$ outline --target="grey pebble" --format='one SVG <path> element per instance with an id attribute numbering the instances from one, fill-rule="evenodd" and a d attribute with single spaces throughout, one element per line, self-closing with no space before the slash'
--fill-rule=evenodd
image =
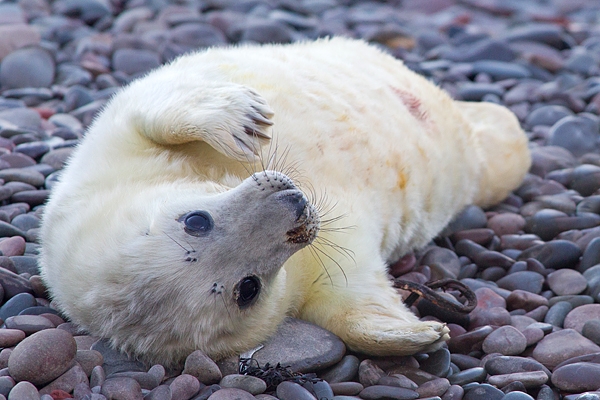
<path id="1" fill-rule="evenodd" d="M 500 288 L 511 290 L 516 290 L 518 289 L 528 291 L 536 294 L 540 293 L 544 282 L 544 278 L 540 273 L 529 271 L 521 271 L 508 275 L 505 277 L 498 280 L 497 283 Z"/>
<path id="2" fill-rule="evenodd" d="M 594 390 L 598 389 L 598 383 L 600 380 L 600 364 L 589 363 L 585 363 L 575 363 L 566 365 L 556 369 L 552 375 L 552 383 L 559 389 L 574 393 L 580 393 L 586 391 Z"/>
<path id="3" fill-rule="evenodd" d="M 187 400 L 193 397 L 201 389 L 201 385 L 197 378 L 187 374 L 182 374 L 177 376 L 170 385 L 171 392 L 173 399 L 178 399 Z M 247 376 L 250 378 L 254 378 L 255 377 Z M 260 380 L 262 381 L 264 385 L 264 381 Z M 266 383 L 265 388 L 266 390 Z"/>
<path id="4" fill-rule="evenodd" d="M 146 372 L 146 366 L 140 362 L 130 358 L 126 355 L 112 348 L 107 340 L 99 340 L 91 346 L 91 350 L 95 350 L 102 354 L 104 360 L 103 369 L 107 376 L 119 372 L 131 371 Z"/>
<path id="5" fill-rule="evenodd" d="M 143 398 L 141 387 L 134 378 L 121 377 L 117 378 L 107 378 L 101 387 L 101 394 L 110 399 L 135 400 L 142 400 Z"/>
<path id="6" fill-rule="evenodd" d="M 113 54 L 112 59 L 113 68 L 128 75 L 134 75 L 147 72 L 152 69 L 157 68 L 162 63 L 159 55 L 153 51 L 140 49 L 117 49 Z"/>
<path id="7" fill-rule="evenodd" d="M 419 398 L 419 393 L 415 391 L 409 389 L 397 387 L 386 386 L 378 385 L 367 387 L 360 392 L 359 397 L 366 400 L 390 399 L 399 400 L 408 400 L 415 399 Z"/>
<path id="8" fill-rule="evenodd" d="M 520 354 L 526 349 L 527 341 L 524 335 L 514 327 L 508 325 L 506 326 L 501 326 L 487 336 L 483 342 L 482 347 L 484 352 L 488 354 L 493 353 L 499 353 L 505 355 L 516 355 Z"/>
<path id="9" fill-rule="evenodd" d="M 333 366 L 319 374 L 320 377 L 331 384 L 335 383 L 342 382 L 352 381 L 355 376 L 357 375 L 360 361 L 356 356 L 352 355 L 347 355 L 342 358 L 342 360 Z"/>
<path id="10" fill-rule="evenodd" d="M 587 289 L 587 280 L 578 272 L 571 269 L 562 269 L 549 274 L 546 279 L 546 282 L 552 291 L 558 295 L 576 295 L 581 293 Z"/>
<path id="11" fill-rule="evenodd" d="M 296 383 L 288 381 L 284 381 L 277 386 L 276 393 L 278 398 L 282 400 L 317 400 L 307 389 Z"/>
<path id="12" fill-rule="evenodd" d="M 544 319 L 544 322 L 548 323 L 554 326 L 563 327 L 563 323 L 566 316 L 574 307 L 568 302 L 564 301 L 560 301 L 550 307 Z"/>
<path id="13" fill-rule="evenodd" d="M 363 385 L 357 382 L 348 381 L 346 382 L 331 383 L 330 386 L 335 396 L 336 395 L 342 395 L 353 396 L 357 395 L 364 389 Z"/>
<path id="14" fill-rule="evenodd" d="M 18 315 L 7 318 L 5 322 L 5 326 L 10 329 L 16 329 L 21 330 L 28 335 L 45 330 L 55 328 L 54 324 L 48 319 L 42 316 L 34 315 Z"/>
<path id="15" fill-rule="evenodd" d="M 478 384 L 469 388 L 465 388 L 465 391 L 463 399 L 466 400 L 502 400 L 505 394 L 500 390 L 492 385 L 486 384 Z"/>
<path id="16" fill-rule="evenodd" d="M 486 378 L 487 374 L 484 368 L 480 367 L 476 367 L 462 371 L 456 374 L 451 375 L 447 378 L 452 385 L 460 385 L 462 386 L 468 383 L 475 382 L 482 382 Z"/>
<path id="17" fill-rule="evenodd" d="M 13 387 L 8 396 L 8 400 L 40 400 L 40 395 L 38 391 L 35 386 L 31 383 L 27 381 L 23 381 L 18 383 Z"/>
<path id="18" fill-rule="evenodd" d="M 241 389 L 253 394 L 253 395 L 257 394 L 264 393 L 267 388 L 266 382 L 259 378 L 253 376 L 247 375 L 232 374 L 224 376 L 219 383 L 220 386 L 224 388 L 236 388 Z"/>
<path id="19" fill-rule="evenodd" d="M 170 400 L 172 399 L 172 395 L 171 391 L 170 386 L 166 385 L 159 385 L 144 396 L 144 400 Z"/>
<path id="20" fill-rule="evenodd" d="M 420 362 L 420 369 L 431 374 L 436 376 L 443 377 L 448 373 L 450 366 L 451 357 L 450 353 L 447 349 L 443 348 L 428 354 L 429 356 L 427 359 Z"/>
<path id="21" fill-rule="evenodd" d="M 54 380 L 39 390 L 41 395 L 47 394 L 49 395 L 56 390 L 62 390 L 68 393 L 72 392 L 78 384 L 89 385 L 88 377 L 86 373 L 78 363 L 74 363 L 74 365 L 64 373 Z"/>
<path id="22" fill-rule="evenodd" d="M 0 66 L 0 85 L 6 88 L 45 87 L 49 87 L 54 80 L 55 66 L 52 56 L 44 49 L 37 47 L 31 47 L 17 50 L 4 57 Z"/>
<path id="23" fill-rule="evenodd" d="M 202 383 L 206 385 L 217 383 L 223 378 L 222 374 L 216 363 L 202 352 L 197 350 L 187 356 L 185 363 L 183 373 L 191 375 L 197 378 Z"/>
<path id="24" fill-rule="evenodd" d="M 35 298 L 31 294 L 27 293 L 20 293 L 11 298 L 0 307 L 0 319 L 5 320 L 9 317 L 17 315 L 22 311 L 27 308 L 37 305 Z"/>

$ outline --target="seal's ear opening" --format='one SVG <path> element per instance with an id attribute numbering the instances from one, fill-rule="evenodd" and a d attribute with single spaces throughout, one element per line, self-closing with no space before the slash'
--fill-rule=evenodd
<path id="1" fill-rule="evenodd" d="M 244 278 L 237 284 L 234 293 L 235 298 L 238 305 L 241 309 L 245 308 L 249 306 L 257 299 L 261 289 L 261 283 L 258 277 L 252 275 Z"/>
<path id="2" fill-rule="evenodd" d="M 197 210 L 198 211 L 193 211 L 183 215 L 177 220 L 184 223 L 184 229 L 187 234 L 194 236 L 201 236 L 207 233 L 212 229 L 214 225 L 214 221 L 209 213 L 205 211 Z"/>

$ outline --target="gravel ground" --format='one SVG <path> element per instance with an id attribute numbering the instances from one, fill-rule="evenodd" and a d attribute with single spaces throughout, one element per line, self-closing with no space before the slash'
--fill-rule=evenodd
<path id="1" fill-rule="evenodd" d="M 22 0 L 0 2 L 0 263 L 0 320 L 0 399 L 221 399 L 411 399 L 581 399 L 600 399 L 600 19 L 600 3 L 592 0 L 412 0 L 381 2 L 353 0 Z M 505 104 L 517 115 L 530 139 L 534 162 L 523 184 L 504 202 L 489 210 L 469 206 L 428 248 L 408 255 L 390 268 L 391 275 L 419 283 L 447 277 L 460 279 L 477 294 L 477 308 L 467 316 L 442 314 L 422 300 L 412 308 L 424 318 L 439 318 L 449 323 L 453 335 L 447 347 L 431 354 L 408 357 L 367 358 L 347 352 L 339 339 L 317 327 L 291 318 L 254 358 L 261 364 L 279 362 L 305 374 L 279 384 L 271 378 L 288 374 L 289 370 L 256 371 L 265 379 L 237 374 L 237 358 L 215 363 L 199 352 L 190 354 L 182 371 L 166 371 L 161 365 L 145 366 L 113 351 L 103 342 L 86 335 L 56 313 L 47 300 L 36 266 L 38 228 L 43 205 L 62 166 L 90 122 L 118 87 L 191 49 L 242 42 L 288 42 L 332 35 L 359 37 L 377 43 L 459 99 Z"/>

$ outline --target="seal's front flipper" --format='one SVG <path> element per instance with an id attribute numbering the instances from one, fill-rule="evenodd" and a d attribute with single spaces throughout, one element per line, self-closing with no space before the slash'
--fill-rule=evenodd
<path id="1" fill-rule="evenodd" d="M 259 157 L 261 147 L 269 141 L 273 112 L 264 99 L 252 89 L 243 85 L 225 82 L 188 82 L 182 83 L 183 79 L 170 79 L 165 83 L 166 77 L 157 76 L 153 82 L 134 83 L 129 91 L 124 93 L 130 96 L 121 96 L 120 101 L 127 101 L 124 97 L 130 98 L 133 102 L 145 99 L 144 103 L 136 104 L 135 111 L 129 113 L 134 130 L 144 137 L 162 145 L 176 145 L 196 141 L 204 141 L 224 155 L 240 161 L 253 162 Z M 132 108 L 131 101 L 126 108 Z M 155 92 L 160 89 L 160 96 Z"/>

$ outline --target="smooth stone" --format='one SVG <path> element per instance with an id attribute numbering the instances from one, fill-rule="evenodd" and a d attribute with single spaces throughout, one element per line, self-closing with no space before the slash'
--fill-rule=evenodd
<path id="1" fill-rule="evenodd" d="M 557 365 L 570 358 L 587 354 L 600 352 L 600 347 L 581 335 L 576 331 L 572 329 L 564 329 L 545 336 L 535 347 L 532 354 L 533 358 L 541 363 L 548 368 L 552 369 Z"/>
<path id="2" fill-rule="evenodd" d="M 342 358 L 342 360 L 335 365 L 324 371 L 319 374 L 320 377 L 331 384 L 352 381 L 356 376 L 358 372 L 360 361 L 356 356 L 352 355 L 347 355 Z"/>
<path id="3" fill-rule="evenodd" d="M 585 322 L 582 328 L 582 335 L 592 341 L 596 344 L 600 345 L 600 320 L 594 319 Z"/>
<path id="4" fill-rule="evenodd" d="M 575 244 L 569 241 L 557 239 L 541 245 L 531 247 L 523 251 L 519 257 L 520 260 L 526 260 L 530 258 L 535 259 L 543 264 L 545 268 L 554 269 L 558 269 L 571 268 L 575 266 L 582 254 L 580 248 Z"/>
<path id="5" fill-rule="evenodd" d="M 4 348 L 11 347 L 16 345 L 23 340 L 26 336 L 25 332 L 17 329 L 11 329 L 5 328 L 0 330 L 0 347 Z"/>
<path id="6" fill-rule="evenodd" d="M 543 322 L 562 328 L 566 317 L 569 312 L 574 308 L 569 302 L 564 301 L 560 301 L 551 306 L 546 315 Z"/>
<path id="7" fill-rule="evenodd" d="M 219 383 L 220 386 L 224 388 L 236 388 L 244 390 L 254 395 L 264 393 L 267 388 L 266 382 L 261 379 L 253 376 L 247 375 L 232 374 L 224 376 Z"/>
<path id="8" fill-rule="evenodd" d="M 57 378 L 70 368 L 76 354 L 76 344 L 72 336 L 68 333 L 64 331 L 56 329 L 47 329 L 36 333 L 25 339 L 18 344 L 10 355 L 8 362 L 8 366 L 11 376 L 17 381 L 29 381 L 37 385 L 43 385 Z"/>
<path id="9" fill-rule="evenodd" d="M 591 240 L 583 252 L 580 263 L 577 269 L 580 272 L 584 272 L 595 265 L 600 261 L 600 237 L 597 237 Z"/>
<path id="10" fill-rule="evenodd" d="M 595 165 L 585 164 L 574 168 L 573 175 L 570 187 L 578 192 L 583 196 L 590 196 L 600 188 L 600 167 Z M 598 127 L 589 129 L 595 129 L 595 136 L 598 136 Z"/>
<path id="11" fill-rule="evenodd" d="M 484 352 L 488 354 L 493 353 L 499 353 L 505 355 L 517 355 L 522 353 L 525 349 L 527 345 L 525 336 L 518 330 L 510 325 L 500 327 L 488 335 L 483 342 L 482 347 Z"/>
<path id="12" fill-rule="evenodd" d="M 170 386 L 172 397 L 174 399 L 189 399 L 196 395 L 203 385 L 199 382 L 197 378 L 187 374 L 182 374 L 174 379 L 171 383 Z M 248 377 L 257 379 L 261 379 L 249 376 Z M 262 381 L 264 385 L 264 381 L 260 380 Z M 266 383 L 265 386 L 266 389 Z"/>
<path id="13" fill-rule="evenodd" d="M 34 293 L 30 282 L 26 279 L 19 275 L 4 268 L 0 268 L 0 284 L 4 291 L 4 298 L 8 299 L 20 293 Z M 7 257 L 6 259 L 10 261 Z"/>
<path id="14" fill-rule="evenodd" d="M 90 349 L 98 351 L 103 357 L 104 361 L 103 368 L 107 376 L 118 372 L 131 371 L 146 372 L 147 368 L 144 364 L 134 359 L 129 358 L 128 356 L 112 348 L 107 340 L 103 339 L 95 342 Z"/>
<path id="15" fill-rule="evenodd" d="M 143 400 L 142 390 L 139 384 L 135 379 L 126 377 L 119 377 L 115 378 L 107 378 L 101 387 L 101 393 L 108 399 L 133 400 Z"/>
<path id="16" fill-rule="evenodd" d="M 13 261 L 15 268 L 18 273 L 27 273 L 30 275 L 38 275 L 40 274 L 38 261 L 36 257 L 32 256 L 28 256 L 22 255 L 24 256 L 13 256 L 9 258 Z"/>
<path id="17" fill-rule="evenodd" d="M 18 383 L 13 387 L 8 395 L 8 400 L 40 400 L 40 395 L 36 387 L 32 383 L 25 381 Z"/>
<path id="18" fill-rule="evenodd" d="M 7 397 L 10 391 L 15 385 L 15 380 L 8 376 L 3 376 L 1 377 L 0 378 L 0 394 Z"/>
<path id="19" fill-rule="evenodd" d="M 468 354 L 488 336 L 494 329 L 490 326 L 483 326 L 475 329 L 466 333 L 456 336 L 451 337 L 450 341 L 448 342 L 448 346 L 451 353 L 457 353 Z"/>
<path id="20" fill-rule="evenodd" d="M 222 374 L 218 366 L 211 358 L 207 356 L 200 350 L 196 350 L 186 357 L 183 373 L 191 375 L 197 378 L 202 384 L 209 385 L 217 383 L 223 378 Z"/>
<path id="21" fill-rule="evenodd" d="M 15 181 L 27 183 L 35 187 L 39 187 L 43 185 L 45 179 L 44 175 L 39 172 L 32 170 L 28 170 L 16 168 L 9 168 L 0 170 L 0 178 L 6 182 L 10 182 Z"/>
<path id="22" fill-rule="evenodd" d="M 94 350 L 78 350 L 75 359 L 85 372 L 86 376 L 90 376 L 94 367 L 103 365 L 103 359 L 102 355 L 98 352 Z"/>
<path id="23" fill-rule="evenodd" d="M 26 231 L 30 229 L 36 228 L 40 228 L 41 220 L 37 216 L 30 214 L 22 214 L 17 216 L 11 220 L 11 224 L 21 230 Z M 3 250 L 3 254 L 10 256 L 11 255 L 23 255 L 21 254 L 7 254 L 5 250 Z M 15 250 L 6 249 L 6 250 L 15 251 Z"/>
<path id="24" fill-rule="evenodd" d="M 520 382 L 528 389 L 535 388 L 539 387 L 544 384 L 549 380 L 549 376 L 545 372 L 541 371 L 533 371 L 529 372 L 521 372 L 509 374 L 497 375 L 492 376 L 487 380 L 491 384 L 500 387 L 504 387 L 511 383 L 516 382 Z"/>
<path id="25" fill-rule="evenodd" d="M 451 386 L 447 378 L 439 378 L 424 383 L 418 387 L 417 392 L 421 398 L 425 398 L 439 396 L 443 395 L 448 389 Z"/>
<path id="26" fill-rule="evenodd" d="M 45 203 L 48 198 L 50 194 L 49 190 L 42 189 L 38 190 L 28 191 L 23 191 L 16 193 L 11 196 L 11 202 L 23 202 L 28 204 L 32 207 L 34 207 Z"/>
<path id="27" fill-rule="evenodd" d="M 488 384 L 479 384 L 469 388 L 464 388 L 464 395 L 463 400 L 500 400 L 504 398 L 505 394 L 500 390 L 495 387 Z"/>
<path id="28" fill-rule="evenodd" d="M 282 400 L 315 400 L 316 398 L 306 389 L 300 385 L 296 383 L 289 381 L 284 381 L 277 386 L 276 393 L 278 398 Z M 244 397 L 240 397 L 240 400 L 244 400 Z M 222 397 L 223 400 L 228 398 Z M 250 396 L 249 399 L 253 399 Z"/>
<path id="29" fill-rule="evenodd" d="M 13 256 L 20 256 L 25 253 L 26 245 L 26 241 L 20 236 L 13 236 L 15 237 L 10 237 L 0 241 L 0 250 L 4 256 L 12 257 Z M 0 311 L 1 314 L 1 308 Z"/>
<path id="30" fill-rule="evenodd" d="M 395 400 L 407 400 L 416 399 L 420 397 L 418 392 L 409 389 L 397 387 L 377 385 L 367 387 L 358 394 L 361 399 L 370 400 L 386 399 Z"/>
<path id="31" fill-rule="evenodd" d="M 481 101 L 483 97 L 490 94 L 502 97 L 505 91 L 502 87 L 497 84 L 489 83 L 468 82 L 460 84 L 457 94 L 458 98 L 464 101 Z"/>
<path id="32" fill-rule="evenodd" d="M 316 325 L 300 320 L 288 317 L 279 327 L 276 333 L 265 343 L 263 348 L 254 354 L 253 358 L 261 365 L 268 363 L 272 365 L 280 364 L 288 366 L 296 372 L 314 372 L 331 366 L 339 362 L 345 354 L 346 350 L 345 344 L 336 336 L 330 332 Z"/>
<path id="33" fill-rule="evenodd" d="M 569 116 L 573 116 L 573 111 L 563 106 L 557 105 L 546 105 L 535 109 L 526 117 L 525 123 L 529 126 L 543 125 L 548 126 L 553 126 L 557 122 L 563 118 Z"/>
<path id="34" fill-rule="evenodd" d="M 525 388 L 523 388 L 523 391 L 512 391 L 507 393 L 502 399 L 503 400 L 534 400 L 534 398 L 525 392 Z M 517 380 L 515 383 L 519 383 Z"/>
<path id="35" fill-rule="evenodd" d="M 548 145 L 563 147 L 571 152 L 575 157 L 579 157 L 586 153 L 593 152 L 596 148 L 596 141 L 598 134 L 598 126 L 591 121 L 590 119 L 578 116 L 567 116 L 555 123 L 550 130 L 548 141 Z"/>
<path id="36" fill-rule="evenodd" d="M 446 392 L 441 398 L 443 400 L 459 400 L 463 399 L 464 394 L 464 390 L 461 386 L 457 385 L 451 385 L 449 389 Z"/>
<path id="37" fill-rule="evenodd" d="M 421 259 L 421 265 L 426 265 L 430 267 L 432 272 L 432 280 L 435 280 L 447 278 L 456 278 L 460 270 L 460 263 L 456 254 L 451 250 L 439 247 L 433 247 L 425 253 Z"/>
<path id="38" fill-rule="evenodd" d="M 518 214 L 508 213 L 502 213 L 492 216 L 487 222 L 487 227 L 493 230 L 497 236 L 501 236 L 507 234 L 516 234 L 523 230 L 525 224 L 525 220 L 522 216 Z"/>
<path id="39" fill-rule="evenodd" d="M 471 205 L 466 207 L 456 216 L 454 218 L 442 232 L 440 235 L 447 236 L 454 232 L 465 231 L 463 230 L 472 229 L 485 228 L 487 224 L 487 218 L 485 213 L 479 206 Z"/>
<path id="40" fill-rule="evenodd" d="M 0 85 L 5 88 L 45 87 L 50 87 L 54 79 L 55 69 L 54 60 L 49 52 L 39 47 L 31 47 L 16 50 L 7 55 L 2 61 L 0 65 Z"/>
<path id="41" fill-rule="evenodd" d="M 157 379 L 153 376 L 145 372 L 130 371 L 126 372 L 121 372 L 115 373 L 110 375 L 110 378 L 126 377 L 135 379 L 139 384 L 142 389 L 151 390 L 155 388 L 159 385 L 161 381 Z M 96 367 L 94 366 L 92 369 Z M 185 375 L 186 377 L 189 375 Z"/>
<path id="42" fill-rule="evenodd" d="M 551 374 L 549 370 L 536 360 L 529 358 L 514 356 L 496 356 L 486 361 L 484 367 L 490 375 L 505 375 L 525 372 L 542 371 L 549 376 Z"/>
<path id="43" fill-rule="evenodd" d="M 59 391 L 67 393 L 73 392 L 73 391 L 77 385 L 82 384 L 89 386 L 89 381 L 87 375 L 80 365 L 76 364 L 60 376 L 39 390 L 41 395 L 50 395 Z"/>
<path id="44" fill-rule="evenodd" d="M 535 213 L 532 217 L 526 218 L 526 223 L 525 232 L 532 233 L 537 235 L 543 240 L 550 241 L 562 232 L 577 229 L 585 229 L 595 227 L 600 224 L 600 216 L 593 214 L 587 214 L 584 216 L 570 216 L 560 211 L 548 209 L 544 209 Z"/>
<path id="45" fill-rule="evenodd" d="M 390 376 L 386 375 L 382 376 L 377 383 L 377 385 L 389 386 L 400 387 L 413 390 L 417 390 L 418 386 L 415 382 L 403 375 L 397 373 Z M 424 381 L 429 381 L 428 379 Z"/>
<path id="46" fill-rule="evenodd" d="M 444 377 L 447 373 L 449 369 L 451 360 L 450 353 L 447 349 L 443 348 L 428 354 L 430 356 L 424 360 L 419 362 L 420 366 L 420 369 L 433 375 L 441 377 Z"/>
<path id="47" fill-rule="evenodd" d="M 540 273 L 529 271 L 521 271 L 506 276 L 500 279 L 496 282 L 500 288 L 511 290 L 516 290 L 518 289 L 528 291 L 536 294 L 540 293 L 544 282 L 544 278 Z"/>
<path id="48" fill-rule="evenodd" d="M 167 385 L 159 385 L 144 396 L 144 400 L 172 400 L 172 395 L 170 387 Z"/>
<path id="49" fill-rule="evenodd" d="M 20 293 L 11 298 L 0 307 L 0 318 L 4 321 L 9 317 L 17 315 L 22 311 L 27 308 L 32 307 L 38 305 L 33 295 L 26 293 Z"/>
<path id="50" fill-rule="evenodd" d="M 360 363 L 358 371 L 359 381 L 364 387 L 375 385 L 379 382 L 380 378 L 386 375 L 385 373 L 376 363 L 369 359 L 365 359 Z"/>
<path id="51" fill-rule="evenodd" d="M 112 56 L 112 64 L 115 71 L 123 72 L 128 75 L 134 75 L 144 73 L 160 66 L 161 62 L 160 56 L 155 52 L 150 50 L 122 48 L 124 49 L 117 49 Z"/>
<path id="52" fill-rule="evenodd" d="M 455 374 L 450 375 L 448 378 L 449 382 L 453 385 L 458 385 L 463 386 L 466 384 L 473 382 L 483 382 L 487 375 L 487 373 L 484 368 L 480 367 L 468 369 Z"/>
<path id="53" fill-rule="evenodd" d="M 563 324 L 564 328 L 573 329 L 580 333 L 582 332 L 583 326 L 587 321 L 600 319 L 600 304 L 589 304 L 587 305 L 583 305 L 575 308 L 567 314 Z"/>
<path id="54" fill-rule="evenodd" d="M 60 148 L 52 150 L 47 153 L 42 157 L 40 162 L 49 165 L 56 170 L 61 170 L 64 166 L 71 155 L 74 148 L 68 147 L 66 148 Z"/>
<path id="55" fill-rule="evenodd" d="M 454 48 L 443 54 L 443 57 L 456 62 L 469 62 L 481 60 L 511 61 L 515 58 L 516 54 L 505 41 L 494 39 L 485 39 Z"/>
<path id="56" fill-rule="evenodd" d="M 257 20 L 246 25 L 242 32 L 240 40 L 242 42 L 271 43 L 290 43 L 293 39 L 293 32 L 284 24 L 276 21 L 262 20 Z"/>
<path id="57" fill-rule="evenodd" d="M 360 383 L 348 381 L 349 382 L 343 382 L 331 383 L 330 386 L 334 394 L 335 395 L 357 396 L 364 388 Z"/>
<path id="58" fill-rule="evenodd" d="M 10 329 L 16 329 L 21 330 L 27 334 L 31 334 L 45 330 L 55 328 L 54 324 L 48 319 L 42 316 L 34 315 L 18 315 L 7 318 L 5 322 L 5 326 Z"/>
<path id="59" fill-rule="evenodd" d="M 524 335 L 526 339 L 526 343 L 527 347 L 531 346 L 539 342 L 545 335 L 544 331 L 542 329 L 535 327 L 527 327 L 521 331 L 523 335 Z"/>
<path id="60" fill-rule="evenodd" d="M 563 301 L 567 302 L 571 304 L 572 308 L 578 307 L 582 305 L 594 303 L 594 299 L 590 296 L 586 295 L 574 295 L 570 296 L 556 296 L 549 299 L 549 306 L 551 307 L 558 302 Z M 598 271 L 600 272 L 600 267 Z"/>
<path id="61" fill-rule="evenodd" d="M 577 295 L 583 292 L 587 287 L 587 280 L 578 272 L 571 269 L 561 269 L 550 274 L 546 277 L 546 281 L 551 290 L 557 295 Z"/>
<path id="62" fill-rule="evenodd" d="M 566 365 L 556 369 L 552 375 L 552 381 L 553 385 L 562 390 L 573 393 L 596 390 L 599 388 L 600 376 L 600 364 L 580 362 Z"/>
<path id="63" fill-rule="evenodd" d="M 531 311 L 541 306 L 548 306 L 548 299 L 540 295 L 536 294 L 526 291 L 517 289 L 517 290 L 512 291 L 506 299 L 506 303 L 508 310 L 523 309 L 526 311 Z"/>
<path id="64" fill-rule="evenodd" d="M 503 307 L 493 307 L 488 309 L 475 309 L 470 315 L 470 322 L 469 327 L 471 330 L 477 327 L 493 325 L 494 326 L 500 326 L 509 325 L 511 322 L 511 316 L 509 312 Z"/>

